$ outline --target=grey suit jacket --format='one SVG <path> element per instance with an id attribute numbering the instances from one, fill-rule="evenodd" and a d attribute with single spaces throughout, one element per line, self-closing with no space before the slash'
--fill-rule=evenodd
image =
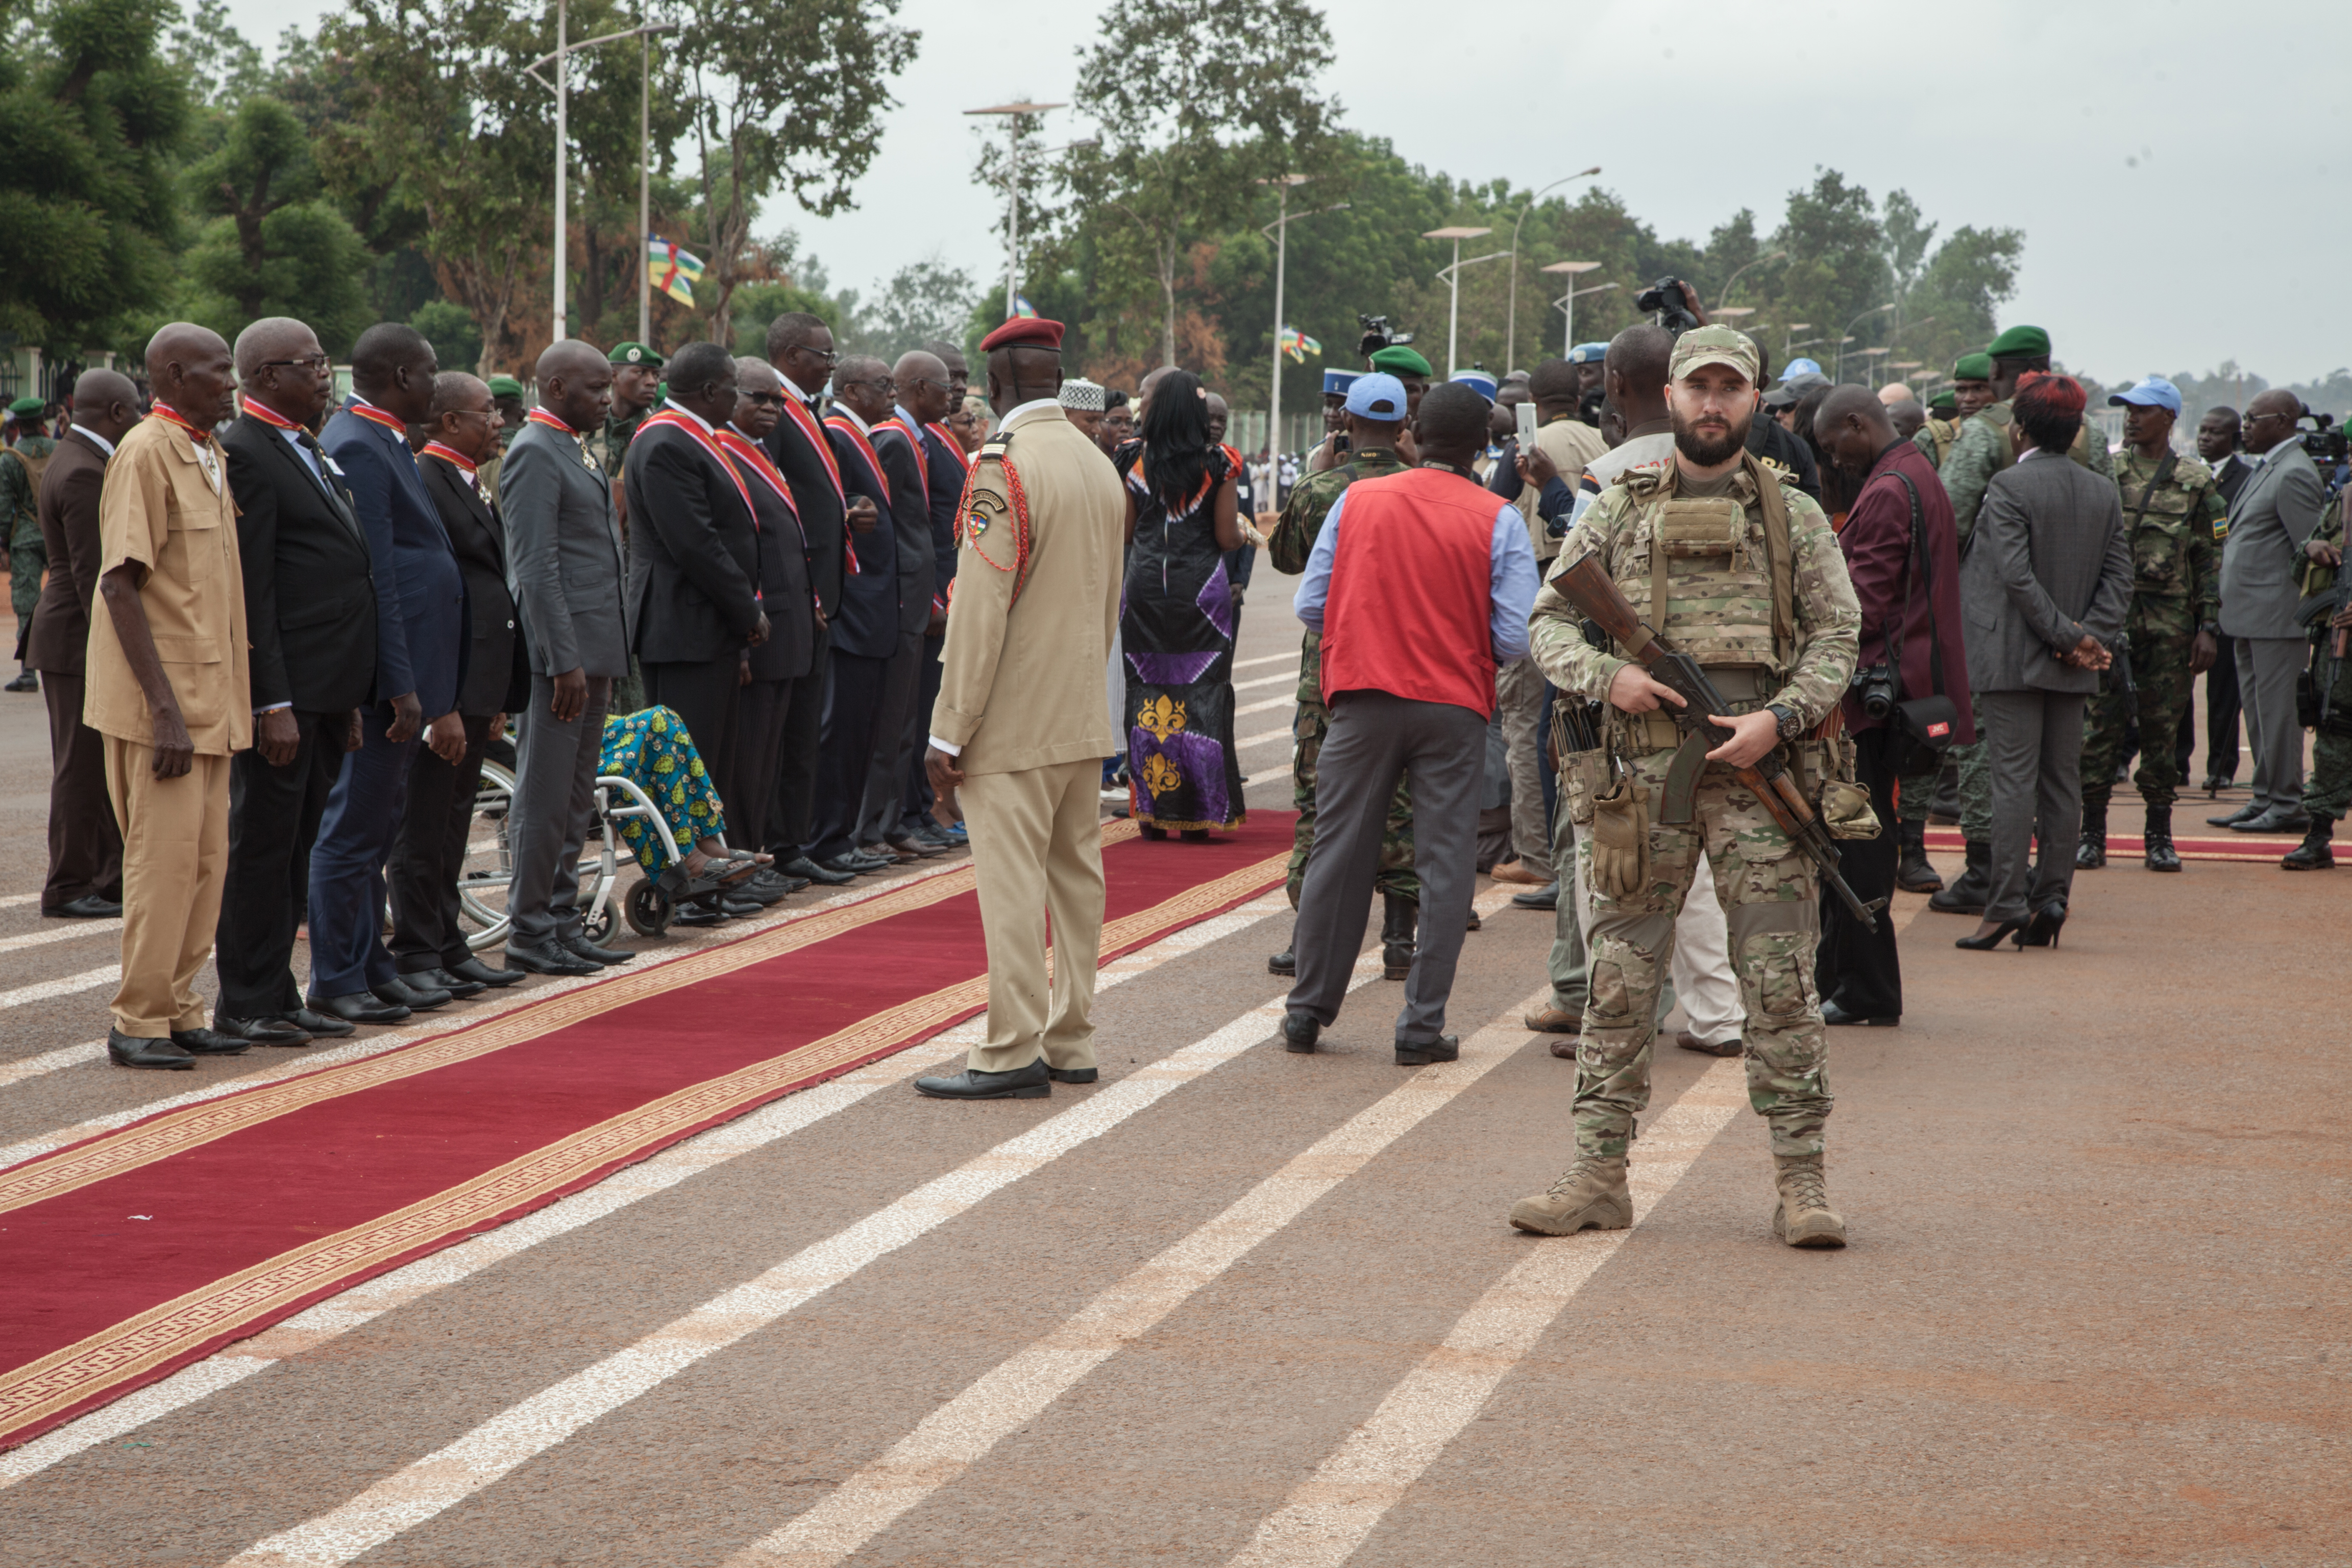
<path id="1" fill-rule="evenodd" d="M 2121 632 L 2134 574 L 2115 482 L 2059 455 L 2026 459 L 1995 474 L 1988 485 L 1961 575 L 1969 679 L 1971 690 L 2036 690 L 2090 693 L 2098 689 L 2099 674 L 2062 664 L 2053 654 L 2073 647 L 2085 633 L 2111 645 Z"/>
<path id="2" fill-rule="evenodd" d="M 2221 621 L 2224 634 L 2234 637 L 2301 639 L 2305 634 L 2294 619 L 2300 597 L 2297 578 L 2305 544 L 2319 521 L 2326 491 L 2316 468 L 2299 446 L 2255 466 L 2228 506 L 2228 529 L 2221 567 Z"/>
<path id="3" fill-rule="evenodd" d="M 509 582 L 521 616 L 531 671 L 551 677 L 577 668 L 589 677 L 621 678 L 629 674 L 630 623 L 624 593 L 625 558 L 607 476 L 586 460 L 581 443 L 553 429 L 530 422 L 515 434 L 506 452 L 499 479 L 499 504 L 506 532 Z"/>

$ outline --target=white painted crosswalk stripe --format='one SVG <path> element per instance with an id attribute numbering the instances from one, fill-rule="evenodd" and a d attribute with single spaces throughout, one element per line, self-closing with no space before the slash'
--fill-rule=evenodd
<path id="1" fill-rule="evenodd" d="M 1337 1568 L 1352 1556 L 1383 1516 L 1475 1415 L 1501 1381 L 1631 1232 L 1618 1229 L 1530 1241 L 1530 1253 L 1460 1316 L 1439 1348 L 1431 1352 L 1258 1531 L 1228 1568 Z M 1644 1130 L 1629 1171 L 1637 1228 L 1745 1101 L 1743 1063 L 1736 1058 L 1717 1062 Z"/>
<path id="2" fill-rule="evenodd" d="M 92 920 L 71 920 L 53 928 L 0 939 L 0 954 L 97 935 L 119 935 L 122 923 L 120 918 Z"/>
<path id="3" fill-rule="evenodd" d="M 120 984 L 121 976 L 120 964 L 108 964 L 65 977 L 0 992 L 0 1009 L 15 1008 L 100 987 Z"/>

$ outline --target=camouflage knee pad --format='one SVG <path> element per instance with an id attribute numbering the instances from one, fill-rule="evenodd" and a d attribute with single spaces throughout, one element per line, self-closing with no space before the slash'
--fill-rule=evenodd
<path id="1" fill-rule="evenodd" d="M 1637 1116 L 1648 1105 L 1656 1000 L 1671 955 L 1673 918 L 1664 908 L 1596 898 L 1588 939 L 1588 993 L 1578 1051 L 1578 1080 L 1573 1110 L 1580 1150 L 1586 1154 L 1622 1159 L 1634 1134 Z M 1589 847 L 1580 841 L 1579 856 L 1589 857 Z"/>
<path id="2" fill-rule="evenodd" d="M 1752 1108 L 1768 1121 L 1775 1154 L 1821 1153 L 1826 1120 L 1832 1103 L 1826 1073 L 1826 1042 L 1814 977 L 1820 918 L 1817 900 L 1783 900 L 1779 901 L 1738 903 L 1727 911 L 1727 938 L 1747 1014 L 1745 1032 L 1747 1077 Z M 1794 879 L 1802 879 L 1802 865 L 1783 861 Z"/>

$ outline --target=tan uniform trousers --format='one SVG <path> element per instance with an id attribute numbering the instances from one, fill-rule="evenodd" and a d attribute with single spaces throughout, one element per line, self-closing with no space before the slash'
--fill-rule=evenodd
<path id="1" fill-rule="evenodd" d="M 969 1053 L 969 1068 L 991 1073 L 1018 1069 L 1043 1057 L 1050 1068 L 1076 1069 L 1096 1067 L 1090 1019 L 1105 905 L 1099 799 L 1100 762 L 1086 759 L 1029 770 L 969 775 L 959 791 L 973 856 L 990 975 L 986 1042 Z M 1047 953 L 1049 912 L 1053 956 L 1049 998 Z"/>
<path id="2" fill-rule="evenodd" d="M 1496 672 L 1496 693 L 1510 780 L 1511 844 L 1513 854 L 1529 869 L 1552 872 L 1551 837 L 1547 826 L 1541 771 L 1543 767 L 1541 725 L 1546 681 L 1540 668 L 1530 657 L 1501 666 Z"/>
<path id="3" fill-rule="evenodd" d="M 122 906 L 120 986 L 110 1005 L 116 1028 L 128 1037 L 153 1039 L 206 1025 L 207 1010 L 194 984 L 212 952 L 222 899 L 227 855 L 230 756 L 197 753 L 187 774 L 163 780 L 153 774 L 154 751 L 148 745 L 107 734 L 103 739 L 109 793 L 122 837 Z"/>

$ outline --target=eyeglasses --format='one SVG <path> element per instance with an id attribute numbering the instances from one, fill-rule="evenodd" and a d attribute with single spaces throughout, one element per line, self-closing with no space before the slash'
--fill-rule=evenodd
<path id="1" fill-rule="evenodd" d="M 916 377 L 907 384 L 910 386 L 929 386 L 936 387 L 942 391 L 951 391 L 951 384 L 926 377 Z"/>
<path id="2" fill-rule="evenodd" d="M 329 368 L 331 360 L 324 353 L 291 359 L 264 362 L 254 368 L 257 370 L 280 367 L 297 367 L 305 369 L 316 374 L 323 372 Z"/>
<path id="3" fill-rule="evenodd" d="M 796 345 L 784 351 L 787 355 L 799 354 L 810 358 L 829 368 L 838 363 L 841 356 L 837 351 L 819 351 L 804 345 Z"/>
<path id="4" fill-rule="evenodd" d="M 782 395 L 753 392 L 740 395 L 754 406 L 775 406 L 781 408 L 785 401 Z"/>
<path id="5" fill-rule="evenodd" d="M 896 384 L 892 379 L 886 377 L 881 379 L 839 381 L 835 384 L 837 387 L 862 386 L 872 386 L 887 396 L 896 392 Z"/>

